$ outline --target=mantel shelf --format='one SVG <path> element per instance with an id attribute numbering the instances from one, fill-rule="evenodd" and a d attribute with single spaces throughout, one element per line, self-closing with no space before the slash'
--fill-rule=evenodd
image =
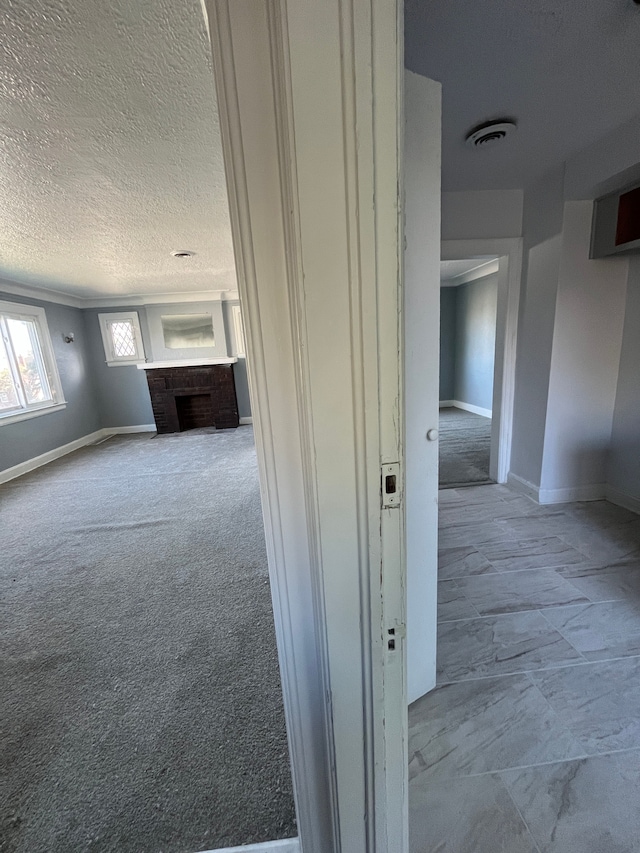
<path id="1" fill-rule="evenodd" d="M 137 364 L 138 369 L 143 370 L 148 370 L 168 368 L 175 368 L 201 366 L 224 364 L 232 364 L 238 361 L 237 357 L 222 357 L 218 358 L 208 358 L 184 360 L 175 360 L 147 362 Z"/>

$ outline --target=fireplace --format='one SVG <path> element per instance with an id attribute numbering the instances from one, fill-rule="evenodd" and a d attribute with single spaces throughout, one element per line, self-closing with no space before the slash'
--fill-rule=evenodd
<path id="1" fill-rule="evenodd" d="M 145 369 L 156 426 L 158 433 L 171 433 L 203 427 L 214 427 L 218 429 L 237 428 L 239 421 L 233 366 L 236 359 L 219 359 L 207 364 L 149 363 L 139 366 Z"/>

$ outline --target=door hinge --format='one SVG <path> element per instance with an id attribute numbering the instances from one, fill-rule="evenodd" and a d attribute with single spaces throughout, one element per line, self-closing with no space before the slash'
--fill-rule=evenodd
<path id="1" fill-rule="evenodd" d="M 381 482 L 382 508 L 391 508 L 399 506 L 401 501 L 400 467 L 398 463 L 387 463 L 382 465 L 381 474 Z"/>

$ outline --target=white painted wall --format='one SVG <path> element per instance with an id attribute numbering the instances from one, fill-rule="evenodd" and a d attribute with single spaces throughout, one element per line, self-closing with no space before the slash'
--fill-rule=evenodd
<path id="1" fill-rule="evenodd" d="M 640 492 L 640 256 L 636 255 L 629 262 L 625 320 L 613 422 L 611 445 L 607 474 L 608 496 L 639 511 Z"/>
<path id="2" fill-rule="evenodd" d="M 405 212 L 405 454 L 407 593 L 407 669 L 408 701 L 413 702 L 435 686 L 436 670 L 437 540 L 437 488 L 438 442 L 426 440 L 427 430 L 438 427 L 439 407 L 439 316 L 440 293 L 439 268 L 441 86 L 408 70 L 405 74 L 404 202 Z"/>
<path id="3" fill-rule="evenodd" d="M 522 234 L 524 192 L 520 188 L 512 190 L 490 190 L 463 192 L 443 192 L 441 205 L 442 233 L 442 240 L 481 239 L 489 239 L 505 237 L 516 237 Z"/>
<path id="4" fill-rule="evenodd" d="M 514 434 L 511 463 L 511 472 L 527 482 L 539 487 L 541 474 L 549 384 L 549 379 L 561 250 L 562 246 L 562 234 L 558 235 L 530 248 L 526 260 L 527 282 L 520 322 L 514 414 Z"/>
<path id="5" fill-rule="evenodd" d="M 628 260 L 618 258 L 594 261 L 588 259 L 592 209 L 591 201 L 573 201 L 565 204 L 549 385 L 540 492 L 541 503 L 603 496 L 606 477 L 606 461 L 611 434 L 623 329 Z"/>

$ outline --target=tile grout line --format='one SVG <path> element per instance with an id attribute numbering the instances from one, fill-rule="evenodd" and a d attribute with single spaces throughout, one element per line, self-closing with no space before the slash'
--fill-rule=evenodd
<path id="1" fill-rule="evenodd" d="M 583 657 L 580 661 L 576 661 L 571 663 L 563 663 L 551 666 L 503 673 L 488 674 L 469 678 L 458 679 L 439 682 L 436 684 L 436 688 L 443 687 L 449 685 L 466 683 L 479 681 L 483 681 L 494 678 L 506 678 L 514 676 L 528 676 L 534 673 L 541 673 L 560 670 L 599 664 L 629 661 L 640 658 L 640 653 L 632 655 L 610 658 L 590 660 Z"/>
<path id="2" fill-rule="evenodd" d="M 571 758 L 539 762 L 537 763 L 498 768 L 475 773 L 460 773 L 449 775 L 436 776 L 425 783 L 429 785 L 438 784 L 446 780 L 481 778 L 487 776 L 516 771 L 526 770 L 565 764 L 580 761 L 603 758 L 611 756 L 636 753 L 640 754 L 640 746 L 614 750 L 608 750 L 604 752 L 594 753 L 588 753 L 586 752 Z M 423 774 L 419 773 L 412 778 L 415 779 Z"/>
<path id="3" fill-rule="evenodd" d="M 514 807 L 529 835 L 535 849 L 538 853 L 542 853 L 542 852 L 537 839 L 515 800 L 512 795 L 510 788 L 502 776 L 503 771 L 497 771 L 496 775 L 497 775 L 506 792 L 509 799 Z"/>
<path id="4" fill-rule="evenodd" d="M 585 662 L 591 662 L 565 635 L 562 630 L 553 624 L 546 616 L 542 609 L 540 613 L 545 620 L 551 627 L 554 630 L 576 651 Z M 581 607 L 583 608 L 591 606 L 591 604 L 584 604 L 582 605 L 568 605 L 570 606 Z"/>

